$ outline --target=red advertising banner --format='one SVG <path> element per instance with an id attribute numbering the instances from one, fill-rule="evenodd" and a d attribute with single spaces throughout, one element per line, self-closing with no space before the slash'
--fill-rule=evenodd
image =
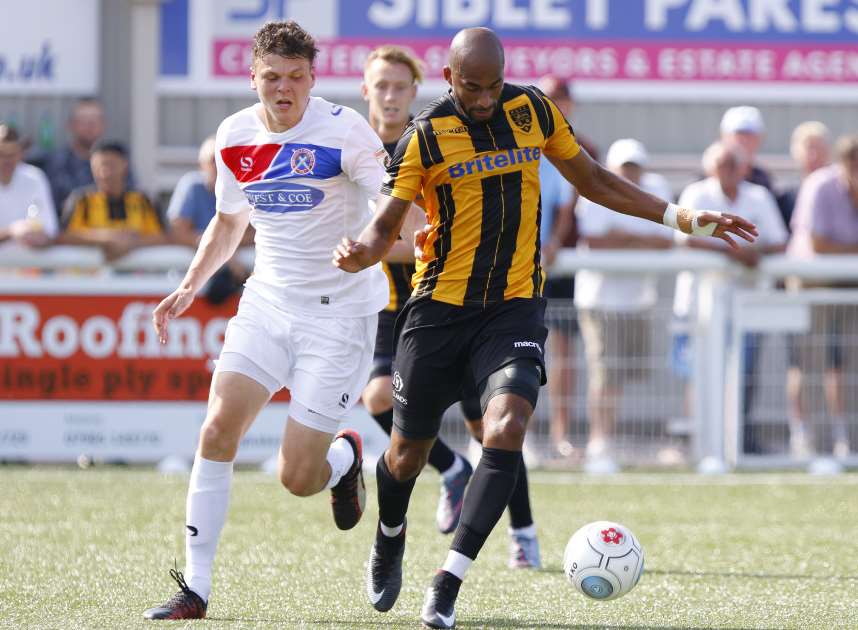
<path id="1" fill-rule="evenodd" d="M 203 299 L 196 300 L 185 314 L 170 323 L 167 344 L 160 344 L 152 327 L 151 314 L 160 299 L 152 296 L 119 295 L 53 294 L 0 295 L 0 399 L 23 401 L 67 400 L 86 401 L 203 401 L 207 399 L 214 362 L 220 351 L 227 322 L 236 311 L 237 298 L 215 307 Z M 281 393 L 277 399 L 288 400 L 288 395 Z"/>

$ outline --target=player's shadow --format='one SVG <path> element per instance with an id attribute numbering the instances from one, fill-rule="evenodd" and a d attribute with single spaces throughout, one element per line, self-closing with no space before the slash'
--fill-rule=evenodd
<path id="1" fill-rule="evenodd" d="M 206 620 L 233 624 L 248 623 L 255 623 L 274 624 L 286 628 L 310 626 L 337 627 L 364 627 L 368 628 L 389 627 L 412 627 L 404 625 L 400 619 L 364 621 L 348 619 L 323 619 L 311 621 L 306 620 L 271 616 L 267 617 L 250 616 L 238 618 L 232 617 L 213 617 L 207 616 Z"/>
<path id="2" fill-rule="evenodd" d="M 625 630 L 710 630 L 710 627 L 679 626 L 643 625 L 619 625 L 568 623 L 552 623 L 548 622 L 531 625 L 523 624 L 520 620 L 499 618 L 484 618 L 468 620 L 456 619 L 456 628 L 518 628 L 532 628 L 556 630 L 604 630 L 608 629 Z M 775 628 L 762 628 L 756 627 L 752 630 L 778 630 Z M 738 628 L 735 630 L 751 630 L 751 628 Z"/>
<path id="3" fill-rule="evenodd" d="M 653 570 L 647 569 L 644 575 L 683 576 L 684 577 L 713 577 L 779 580 L 812 580 L 817 581 L 821 580 L 830 581 L 858 581 L 858 575 L 824 575 L 802 574 L 786 574 L 754 572 L 712 571 L 662 570 Z"/>

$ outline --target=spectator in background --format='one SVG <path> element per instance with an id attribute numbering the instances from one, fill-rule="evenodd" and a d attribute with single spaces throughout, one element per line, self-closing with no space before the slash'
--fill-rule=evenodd
<path id="1" fill-rule="evenodd" d="M 214 190 L 217 173 L 215 159 L 215 136 L 210 136 L 201 144 L 198 155 L 199 170 L 187 173 L 181 177 L 171 197 L 167 212 L 171 236 L 173 241 L 196 249 L 204 231 L 215 214 L 215 206 L 216 202 Z M 201 293 L 211 302 L 217 304 L 221 303 L 230 296 L 240 292 L 249 274 L 248 269 L 235 256 L 214 274 Z M 249 226 L 241 242 L 242 246 L 253 244 L 254 229 Z"/>
<path id="2" fill-rule="evenodd" d="M 105 129 L 105 118 L 103 108 L 99 101 L 90 97 L 79 99 L 73 107 L 67 125 L 69 136 L 69 143 L 62 148 L 45 156 L 40 160 L 50 183 L 55 207 L 59 213 L 64 206 L 64 202 L 73 189 L 93 184 L 93 177 L 90 162 L 91 153 L 94 146 L 103 136 Z"/>
<path id="3" fill-rule="evenodd" d="M 23 148 L 19 134 L 14 128 L 6 124 L 0 124 L 0 243 L 11 239 L 26 246 L 37 247 L 48 245 L 57 235 L 58 227 L 56 214 L 45 175 L 39 168 L 22 162 Z"/>
<path id="4" fill-rule="evenodd" d="M 724 114 L 720 124 L 720 140 L 726 145 L 738 145 L 743 149 L 749 165 L 746 170 L 745 179 L 749 182 L 762 186 L 774 195 L 773 184 L 771 174 L 755 163 L 758 152 L 764 137 L 765 127 L 762 115 L 757 107 L 747 106 L 730 107 Z"/>
<path id="5" fill-rule="evenodd" d="M 807 258 L 820 254 L 858 254 L 858 134 L 840 138 L 835 147 L 837 163 L 817 170 L 807 177 L 799 192 L 792 220 L 793 233 L 788 250 L 790 255 Z M 793 368 L 788 375 L 788 390 L 791 452 L 794 456 L 803 457 L 813 454 L 814 444 L 807 426 L 807 411 L 804 404 L 802 372 L 808 370 L 814 346 L 825 348 L 824 366 L 824 387 L 827 411 L 832 420 L 832 440 L 834 456 L 845 457 L 850 451 L 843 390 L 844 353 L 854 348 L 858 334 L 858 306 L 849 305 L 821 305 L 813 307 L 811 313 L 811 334 L 797 343 L 799 368 Z M 828 287 L 845 285 L 828 282 Z"/>
<path id="6" fill-rule="evenodd" d="M 543 295 L 548 301 L 546 324 L 550 332 L 546 346 L 551 356 L 548 364 L 549 422 L 551 443 L 554 454 L 564 457 L 571 456 L 573 448 L 568 433 L 575 379 L 574 360 L 574 340 L 578 330 L 577 320 L 572 316 L 571 310 L 574 293 L 574 277 L 547 278 L 543 290 Z M 541 189 L 541 210 L 540 241 L 542 245 L 542 264 L 549 273 L 558 252 L 562 247 L 575 244 L 576 234 L 573 193 L 572 186 L 547 159 L 542 159 L 539 166 Z M 553 77 L 544 77 L 538 86 L 557 106 L 568 120 L 575 106 L 567 83 Z"/>
<path id="7" fill-rule="evenodd" d="M 689 247 L 719 251 L 748 268 L 756 266 L 762 255 L 785 251 L 788 234 L 773 196 L 765 187 L 747 181 L 746 174 L 751 165 L 749 156 L 742 146 L 719 141 L 707 148 L 703 155 L 702 165 L 707 178 L 689 185 L 681 194 L 678 203 L 681 207 L 703 208 L 740 214 L 757 225 L 759 232 L 758 240 L 753 244 L 737 240 L 738 249 L 681 234 L 676 238 Z M 685 271 L 678 273 L 674 298 L 674 314 L 684 329 L 674 340 L 675 368 L 679 376 L 687 379 L 691 376 L 690 338 L 686 328 L 696 315 L 696 279 L 693 273 Z M 752 406 L 755 389 L 755 370 L 760 338 L 759 334 L 749 334 L 744 341 L 744 451 L 750 453 L 761 452 L 761 447 L 746 418 Z"/>
<path id="8" fill-rule="evenodd" d="M 66 200 L 62 220 L 64 231 L 59 241 L 66 244 L 90 245 L 100 247 L 108 260 L 118 258 L 139 247 L 162 244 L 168 242 L 161 217 L 144 194 L 127 188 L 128 164 L 127 152 L 124 146 L 115 142 L 101 142 L 94 147 L 90 161 L 95 185 L 75 189 Z"/>
<path id="9" fill-rule="evenodd" d="M 624 384 L 642 376 L 650 355 L 650 317 L 645 313 L 655 305 L 657 297 L 656 278 L 644 274 L 610 273 L 582 270 L 576 274 L 575 304 L 578 309 L 588 373 L 588 414 L 590 433 L 586 451 L 585 471 L 596 473 L 611 473 L 617 470 L 612 443 L 616 432 L 617 410 Z M 579 235 L 579 246 L 591 249 L 666 249 L 672 247 L 673 235 L 670 228 L 615 212 L 581 197 L 576 207 Z M 663 199 L 672 197 L 668 182 L 660 175 L 644 172 L 649 158 L 644 146 L 635 139 L 622 139 L 612 143 L 606 157 L 607 169 Z"/>
<path id="10" fill-rule="evenodd" d="M 831 156 L 830 132 L 823 123 L 816 121 L 808 121 L 802 123 L 795 128 L 791 137 L 790 152 L 793 159 L 799 167 L 800 173 L 800 182 L 794 186 L 788 188 L 778 195 L 777 200 L 780 211 L 786 225 L 790 225 L 791 220 L 801 182 L 813 172 L 830 164 Z"/>

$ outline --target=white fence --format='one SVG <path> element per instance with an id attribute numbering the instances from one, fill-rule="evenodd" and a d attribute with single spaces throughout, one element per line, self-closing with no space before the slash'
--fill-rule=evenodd
<path id="1" fill-rule="evenodd" d="M 693 465 L 705 458 L 738 467 L 806 465 L 811 450 L 798 458 L 790 451 L 789 408 L 786 384 L 794 346 L 809 345 L 825 355 L 838 343 L 842 408 L 833 415 L 823 395 L 831 376 L 825 364 L 804 366 L 805 416 L 816 452 L 831 452 L 833 441 L 839 440 L 839 454 L 847 465 L 858 465 L 858 460 L 843 450 L 843 435 L 847 445 L 855 444 L 856 370 L 852 355 L 858 356 L 858 337 L 812 329 L 815 309 L 823 305 L 844 304 L 858 306 L 858 289 L 805 289 L 790 291 L 778 288 L 785 277 L 797 277 L 809 282 L 831 281 L 858 282 L 858 257 L 828 256 L 799 262 L 779 255 L 766 258 L 755 272 L 755 287 L 738 289 L 736 279 L 742 270 L 717 253 L 687 250 L 594 252 L 563 250 L 549 275 L 570 277 L 579 268 L 628 274 L 650 273 L 659 276 L 660 298 L 656 307 L 646 314 L 652 338 L 642 379 L 625 388 L 619 405 L 616 454 L 621 463 L 646 466 L 672 464 Z M 97 248 L 62 247 L 34 251 L 8 244 L 0 246 L 0 297 L 28 293 L 83 295 L 156 294 L 177 282 L 193 255 L 189 248 L 170 246 L 141 249 L 108 266 Z M 576 465 L 587 439 L 586 394 L 587 373 L 580 342 L 566 360 L 575 375 L 575 384 L 565 403 L 569 411 L 569 435 L 574 447 L 572 457 L 556 458 L 548 427 L 552 401 L 546 392 L 542 395 L 529 436 L 530 449 L 544 464 Z M 689 324 L 693 347 L 693 372 L 687 406 L 685 387 L 671 366 L 674 329 L 671 312 L 673 277 L 681 270 L 697 273 L 697 317 Z M 17 402 L 13 391 L 0 406 L 0 458 L 10 458 L 2 437 L 10 419 L 21 416 L 23 404 L 29 422 L 58 408 L 57 402 Z M 574 337 L 576 312 L 570 303 L 551 303 L 552 317 Z M 446 422 L 442 434 L 459 447 L 465 447 L 467 438 L 460 422 Z M 751 372 L 746 371 L 744 347 L 750 342 L 761 347 Z M 105 409 L 136 408 L 139 403 L 104 402 Z M 202 403 L 158 403 L 172 407 L 191 404 L 197 417 Z M 15 360 L 0 355 L 1 370 Z M 158 451 L 170 448 L 168 435 Z M 241 253 L 250 263 L 252 250 Z M 750 391 L 752 398 L 750 406 L 744 401 Z M 26 273 L 33 268 L 47 273 Z"/>

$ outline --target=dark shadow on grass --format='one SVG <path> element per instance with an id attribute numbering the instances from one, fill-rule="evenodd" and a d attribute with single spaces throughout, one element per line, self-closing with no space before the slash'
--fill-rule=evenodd
<path id="1" fill-rule="evenodd" d="M 644 575 L 651 575 L 705 577 L 743 578 L 760 579 L 789 580 L 817 580 L 840 581 L 858 581 L 858 576 L 828 575 L 788 574 L 758 573 L 752 573 L 721 571 L 698 571 L 676 570 L 651 570 L 647 569 Z"/>
<path id="2" fill-rule="evenodd" d="M 602 630 L 606 629 L 627 630 L 710 630 L 706 627 L 682 626 L 638 625 L 594 624 L 570 623 L 566 624 L 560 623 L 546 623 L 532 624 L 524 623 L 520 620 L 499 618 L 481 618 L 469 620 L 456 619 L 456 628 L 532 628 L 562 630 Z M 755 627 L 753 630 L 778 630 L 775 628 L 763 628 Z M 751 628 L 739 628 L 736 630 L 752 630 Z"/>
<path id="3" fill-rule="evenodd" d="M 318 625 L 332 627 L 366 627 L 370 628 L 383 627 L 401 627 L 409 625 L 395 619 L 368 621 L 337 619 L 328 619 L 309 621 L 304 619 L 269 617 L 265 618 L 248 616 L 239 618 L 233 617 L 215 617 L 207 616 L 205 621 L 235 623 L 257 623 L 276 624 L 285 628 L 301 626 L 313 626 Z M 419 627 L 419 621 L 416 621 L 412 626 Z"/>

